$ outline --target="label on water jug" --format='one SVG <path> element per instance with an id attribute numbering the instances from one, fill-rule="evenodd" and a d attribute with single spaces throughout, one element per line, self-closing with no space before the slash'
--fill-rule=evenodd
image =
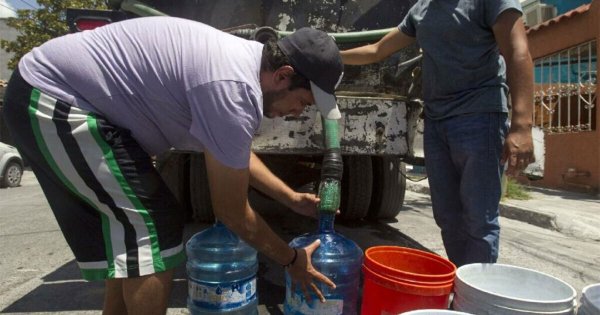
<path id="1" fill-rule="evenodd" d="M 287 300 L 288 306 L 294 310 L 294 314 L 317 315 L 339 315 L 343 314 L 343 306 L 344 302 L 343 299 L 328 298 L 325 303 L 321 303 L 315 296 L 310 303 L 307 302 L 303 295 L 295 293 Z"/>
<path id="2" fill-rule="evenodd" d="M 191 279 L 188 280 L 188 294 L 192 303 L 201 308 L 213 310 L 218 310 L 235 308 L 244 306 L 248 304 L 256 298 L 256 277 L 252 277 L 243 280 L 230 282 L 218 283 L 213 283 L 198 281 Z"/>

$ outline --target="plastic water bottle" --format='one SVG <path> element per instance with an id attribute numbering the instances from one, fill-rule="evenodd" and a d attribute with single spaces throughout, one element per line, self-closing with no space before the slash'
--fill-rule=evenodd
<path id="1" fill-rule="evenodd" d="M 358 305 L 361 269 L 363 256 L 363 251 L 352 241 L 335 232 L 333 227 L 335 212 L 321 210 L 319 220 L 319 228 L 317 232 L 302 235 L 292 240 L 289 245 L 296 248 L 304 247 L 320 238 L 321 244 L 311 256 L 313 266 L 320 272 L 330 278 L 336 285 L 336 289 L 331 289 L 321 281 L 316 283 L 326 299 L 326 303 L 321 303 L 315 293 L 309 289 L 312 298 L 310 303 L 306 299 L 300 287 L 293 290 L 290 276 L 286 271 L 286 294 L 284 306 L 284 313 L 289 315 L 310 314 L 328 315 L 339 314 L 349 315 L 358 314 Z"/>
<path id="2" fill-rule="evenodd" d="M 258 303 L 256 285 L 256 275 L 258 267 L 257 252 L 232 232 L 224 225 L 217 221 L 213 226 L 192 236 L 186 245 L 187 263 L 186 267 L 188 276 L 188 308 L 191 314 L 229 314 L 234 315 L 258 314 L 257 307 Z"/>

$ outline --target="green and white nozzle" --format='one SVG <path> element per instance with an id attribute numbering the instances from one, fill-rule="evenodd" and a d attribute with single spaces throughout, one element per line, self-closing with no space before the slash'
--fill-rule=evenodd
<path id="1" fill-rule="evenodd" d="M 328 119 L 322 116 L 322 120 L 325 150 L 321 170 L 321 181 L 318 193 L 320 199 L 319 208 L 319 212 L 329 212 L 334 213 L 339 209 L 341 197 L 341 182 L 343 171 L 343 164 L 340 146 L 338 119 Z"/>

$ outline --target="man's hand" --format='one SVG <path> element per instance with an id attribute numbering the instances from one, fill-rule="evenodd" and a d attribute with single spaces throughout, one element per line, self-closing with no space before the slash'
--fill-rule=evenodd
<path id="1" fill-rule="evenodd" d="M 291 209 L 295 212 L 302 215 L 314 218 L 318 218 L 318 205 L 320 201 L 319 197 L 313 194 L 309 193 L 304 193 L 294 192 L 288 201 L 284 203 L 285 206 Z M 339 209 L 336 211 L 336 215 L 341 214 Z"/>
<path id="2" fill-rule="evenodd" d="M 297 287 L 300 287 L 305 296 L 306 300 L 310 303 L 312 300 L 311 295 L 309 290 L 313 290 L 321 302 L 325 302 L 325 299 L 314 280 L 322 282 L 329 286 L 330 288 L 335 289 L 335 284 L 327 277 L 316 270 L 313 266 L 310 258 L 312 254 L 320 245 L 320 240 L 315 240 L 314 242 L 304 248 L 297 248 L 298 255 L 296 260 L 287 270 L 291 278 L 292 284 L 292 290 L 295 291 Z"/>
<path id="3" fill-rule="evenodd" d="M 503 150 L 501 161 L 501 164 L 508 163 L 507 175 L 516 176 L 531 163 L 535 162 L 535 158 L 533 152 L 533 143 L 532 134 L 530 129 L 522 129 L 518 130 L 511 130 L 506 138 Z"/>
<path id="4" fill-rule="evenodd" d="M 309 193 L 302 193 L 294 192 L 291 197 L 286 203 L 285 205 L 292 210 L 297 213 L 309 217 L 316 218 L 318 211 L 317 207 L 320 200 L 316 195 Z"/>

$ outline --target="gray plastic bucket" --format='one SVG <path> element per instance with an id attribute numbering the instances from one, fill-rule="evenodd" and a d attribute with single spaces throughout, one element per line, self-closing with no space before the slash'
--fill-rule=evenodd
<path id="1" fill-rule="evenodd" d="M 562 280 L 540 272 L 526 268 L 500 264 L 485 264 L 477 263 L 463 266 L 457 269 L 455 282 L 453 307 L 455 310 L 479 314 L 546 314 L 561 315 L 574 314 L 576 306 L 576 292 L 574 288 Z"/>
<path id="2" fill-rule="evenodd" d="M 581 302 L 580 306 L 578 310 L 578 315 L 595 315 L 600 314 L 600 283 L 589 285 L 582 290 Z"/>

